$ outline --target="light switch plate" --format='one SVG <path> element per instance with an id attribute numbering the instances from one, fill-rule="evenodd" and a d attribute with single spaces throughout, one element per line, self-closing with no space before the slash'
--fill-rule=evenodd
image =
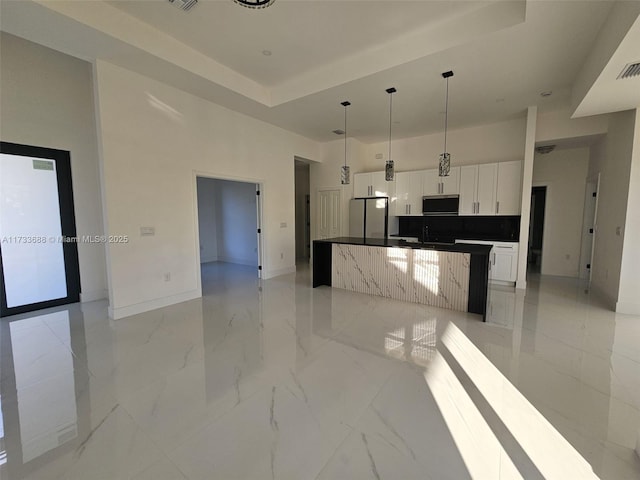
<path id="1" fill-rule="evenodd" d="M 140 235 L 144 237 L 145 236 L 154 236 L 155 234 L 155 227 L 146 226 L 144 227 L 140 227 Z"/>

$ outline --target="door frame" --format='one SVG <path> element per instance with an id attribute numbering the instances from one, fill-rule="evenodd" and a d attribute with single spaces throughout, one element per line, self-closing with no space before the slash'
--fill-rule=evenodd
<path id="1" fill-rule="evenodd" d="M 71 168 L 70 151 L 5 142 L 0 142 L 0 152 L 13 155 L 52 160 L 56 161 L 56 174 L 58 189 L 58 197 L 62 238 L 70 240 L 62 242 L 67 288 L 67 297 L 8 308 L 4 280 L 0 288 L 0 317 L 39 310 L 55 306 L 79 302 L 80 298 L 80 276 L 75 217 Z M 4 272 L 2 264 L 1 245 L 0 240 L 0 278 L 4 279 Z"/>
<path id="2" fill-rule="evenodd" d="M 192 212 L 195 228 L 194 233 L 196 258 L 197 280 L 197 290 L 202 297 L 202 288 L 200 247 L 199 234 L 200 228 L 198 214 L 198 198 L 197 177 L 239 182 L 256 185 L 256 223 L 257 245 L 257 275 L 259 279 L 264 278 L 264 252 L 266 240 L 263 230 L 264 181 L 260 179 L 224 175 L 196 170 L 192 170 L 192 187 L 193 191 Z"/>
<path id="3" fill-rule="evenodd" d="M 552 183 L 547 181 L 540 182 L 533 182 L 531 186 L 531 193 L 533 193 L 533 188 L 538 187 L 546 187 L 545 200 L 545 208 L 544 213 L 543 228 L 542 249 L 540 261 L 540 275 L 544 275 L 544 261 L 545 257 L 544 253 L 545 249 L 545 245 L 548 245 L 548 230 L 547 226 L 548 220 L 547 211 L 550 200 L 552 188 Z"/>

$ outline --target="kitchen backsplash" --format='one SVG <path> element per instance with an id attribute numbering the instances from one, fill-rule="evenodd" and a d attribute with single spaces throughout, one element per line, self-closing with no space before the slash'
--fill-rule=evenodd
<path id="1" fill-rule="evenodd" d="M 440 241 L 447 242 L 459 239 L 491 240 L 500 241 L 518 241 L 520 229 L 520 216 L 425 216 L 421 217 L 413 216 L 400 216 L 398 235 L 405 237 L 416 237 L 420 239 L 425 226 L 428 226 L 429 241 Z"/>

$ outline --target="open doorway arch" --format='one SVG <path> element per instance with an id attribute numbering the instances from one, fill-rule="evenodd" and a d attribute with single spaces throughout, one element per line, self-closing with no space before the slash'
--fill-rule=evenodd
<path id="1" fill-rule="evenodd" d="M 250 179 L 232 178 L 199 172 L 194 173 L 196 237 L 197 246 L 198 282 L 199 287 L 202 291 L 202 265 L 218 262 L 233 264 L 249 268 L 255 268 L 257 278 L 262 278 L 263 264 L 262 198 L 264 194 L 261 182 Z"/>

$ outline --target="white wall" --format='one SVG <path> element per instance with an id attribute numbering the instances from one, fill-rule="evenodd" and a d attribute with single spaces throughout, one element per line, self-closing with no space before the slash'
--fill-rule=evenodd
<path id="1" fill-rule="evenodd" d="M 218 260 L 218 247 L 217 216 L 218 202 L 216 196 L 216 179 L 197 177 L 197 184 L 198 226 L 199 228 L 200 258 L 201 263 L 213 262 Z"/>
<path id="2" fill-rule="evenodd" d="M 600 172 L 600 187 L 598 192 L 597 223 L 592 271 L 592 286 L 607 299 L 611 307 L 615 308 L 619 292 L 625 222 L 627 217 L 627 209 L 635 124 L 635 111 L 626 111 L 611 115 L 607 138 L 592 147 L 591 152 L 588 177 L 593 178 Z M 619 226 L 621 234 L 616 234 Z M 628 248 L 634 248 L 633 244 Z"/>
<path id="3" fill-rule="evenodd" d="M 619 295 L 615 311 L 625 313 L 640 315 L 640 300 L 637 296 L 640 292 L 640 238 L 640 107 L 635 112 L 633 147 L 630 171 L 629 189 L 624 234 L 624 239 L 621 266 Z"/>
<path id="4" fill-rule="evenodd" d="M 526 126 L 526 117 L 509 121 L 467 128 L 448 131 L 447 147 L 452 159 L 452 166 L 517 160 L 521 160 L 524 156 L 524 149 Z M 392 141 L 392 156 L 395 163 L 396 172 L 437 168 L 439 156 L 442 152 L 444 139 L 443 132 L 429 135 L 396 140 Z M 388 154 L 388 141 L 364 146 L 364 171 L 383 171 Z M 374 158 L 377 153 L 383 153 L 383 159 Z"/>
<path id="5" fill-rule="evenodd" d="M 257 243 L 256 184 L 222 180 L 215 180 L 215 188 L 217 192 L 217 209 L 218 261 L 253 266 L 258 266 Z"/>
<path id="6" fill-rule="evenodd" d="M 88 63 L 8 34 L 2 33 L 0 39 L 0 129 L 2 141 L 52 148 L 70 151 L 77 235 L 100 235 L 104 234 L 98 167 L 98 156 L 92 82 L 92 66 Z M 78 250 L 81 284 L 81 301 L 90 301 L 107 297 L 107 282 L 105 270 L 105 245 L 96 243 L 78 243 Z"/>
<path id="7" fill-rule="evenodd" d="M 294 208 L 294 176 L 293 159 L 296 155 L 310 159 L 319 159 L 320 146 L 316 142 L 219 106 L 154 80 L 102 61 L 97 61 L 95 74 L 101 131 L 105 201 L 109 233 L 130 234 L 129 244 L 109 246 L 110 289 L 110 314 L 116 318 L 201 296 L 198 259 L 198 233 L 196 229 L 196 174 L 262 184 L 263 224 L 263 274 L 265 278 L 295 270 Z M 154 226 L 157 233 L 152 237 L 140 237 L 140 226 Z M 166 272 L 172 274 L 169 283 L 164 280 Z"/>
<path id="8" fill-rule="evenodd" d="M 535 154 L 533 170 L 533 186 L 547 185 L 541 274 L 549 275 L 579 277 L 580 264 L 579 266 L 584 204 L 584 196 L 589 160 L 589 147 L 570 149 L 560 149 L 544 155 Z"/>
<path id="9" fill-rule="evenodd" d="M 536 142 L 547 142 L 568 139 L 574 140 L 581 137 L 586 137 L 606 134 L 608 129 L 609 115 L 598 115 L 572 119 L 570 110 L 566 109 L 557 110 L 541 113 L 538 116 L 536 132 Z"/>

